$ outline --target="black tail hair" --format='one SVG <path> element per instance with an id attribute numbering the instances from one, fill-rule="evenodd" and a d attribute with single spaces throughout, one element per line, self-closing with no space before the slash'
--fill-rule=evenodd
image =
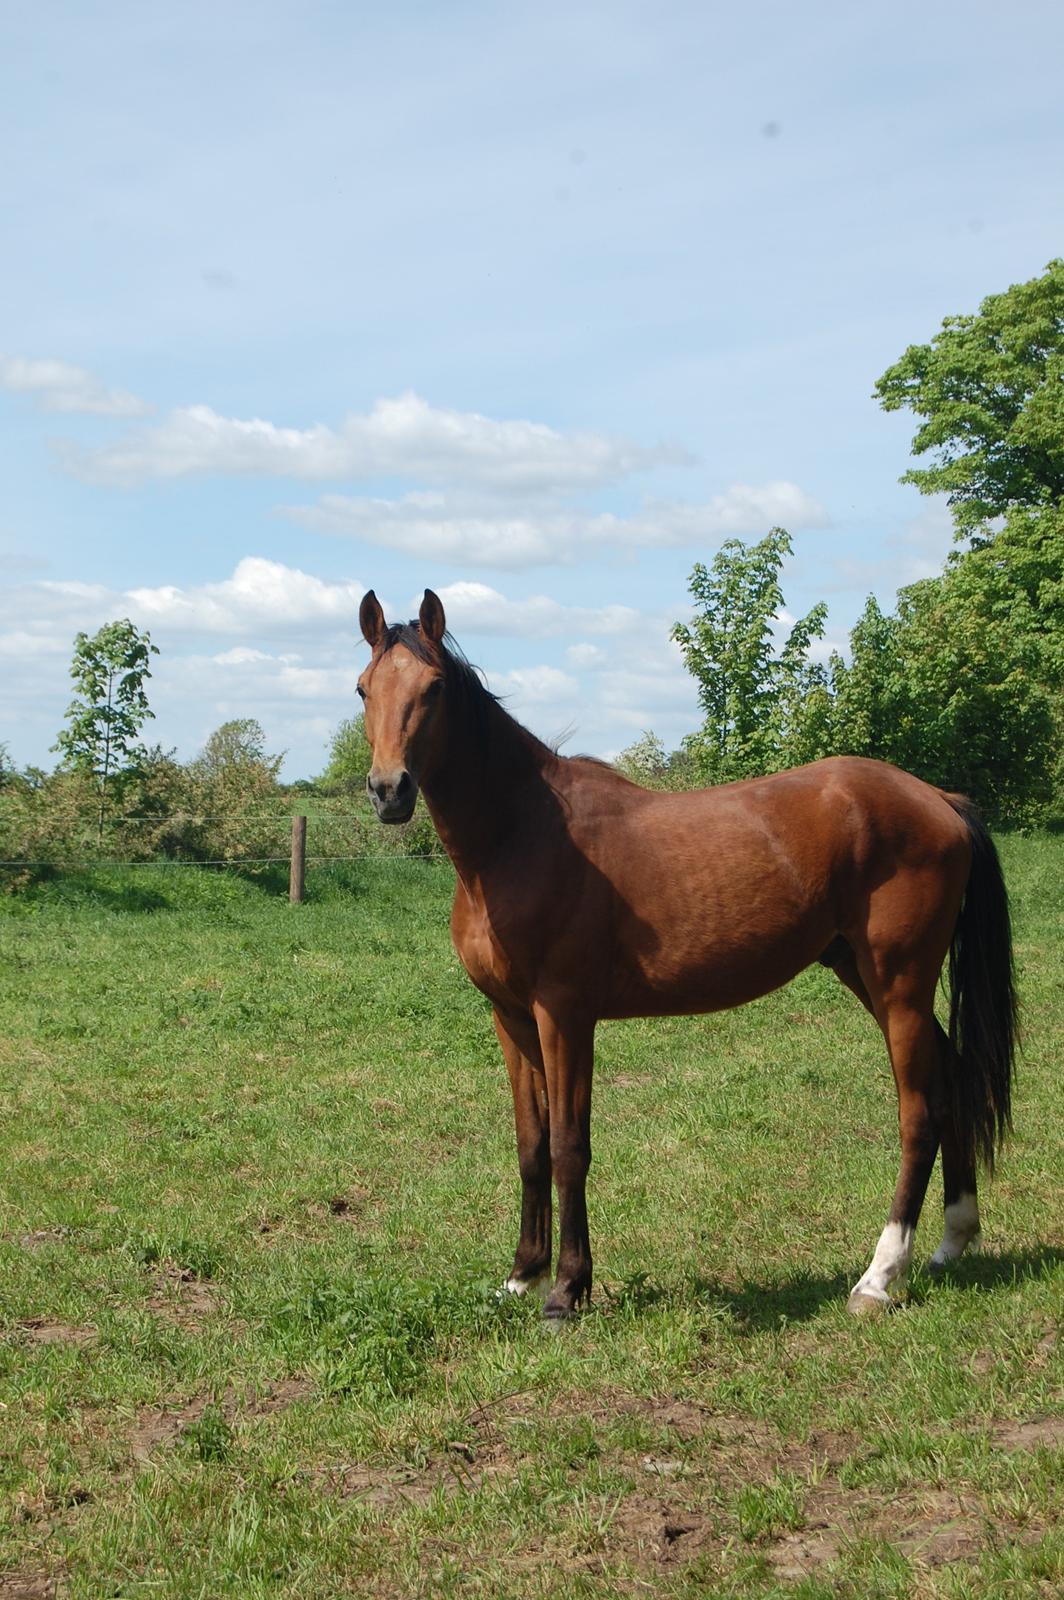
<path id="1" fill-rule="evenodd" d="M 954 1124 L 962 1152 L 972 1166 L 979 1159 L 992 1174 L 997 1152 L 1011 1126 L 1011 1094 L 1019 1026 L 1008 896 L 996 848 L 974 805 L 963 796 L 945 796 L 968 827 L 972 852 L 970 873 L 949 956 L 950 999 L 949 1032 L 952 1062 Z"/>

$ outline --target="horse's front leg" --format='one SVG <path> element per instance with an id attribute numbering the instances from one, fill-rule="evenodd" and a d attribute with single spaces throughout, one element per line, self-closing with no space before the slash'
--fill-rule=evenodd
<path id="1" fill-rule="evenodd" d="M 590 1163 L 590 1113 L 593 1058 L 594 1023 L 567 1007 L 547 1001 L 534 1006 L 546 1080 L 550 1122 L 550 1158 L 559 1207 L 559 1250 L 556 1280 L 544 1308 L 544 1317 L 560 1319 L 572 1315 L 583 1300 L 591 1297 L 592 1265 L 586 1205 L 586 1179 Z"/>
<path id="2" fill-rule="evenodd" d="M 545 1284 L 549 1277 L 552 1249 L 550 1126 L 546 1082 L 533 1019 L 494 1010 L 495 1027 L 505 1059 L 513 1097 L 519 1167 L 522 1186 L 521 1228 L 513 1266 L 504 1288 L 519 1295 Z"/>

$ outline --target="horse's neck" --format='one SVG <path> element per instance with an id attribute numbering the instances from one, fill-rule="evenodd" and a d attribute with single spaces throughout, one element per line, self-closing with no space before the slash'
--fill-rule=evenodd
<path id="1" fill-rule="evenodd" d="M 559 759 L 514 720 L 501 707 L 489 706 L 486 727 L 478 730 L 470 721 L 453 730 L 448 742 L 448 753 L 443 768 L 422 786 L 425 800 L 443 845 L 467 889 L 488 874 L 502 846 L 523 829 L 537 809 L 537 799 L 550 793 L 548 770 Z"/>

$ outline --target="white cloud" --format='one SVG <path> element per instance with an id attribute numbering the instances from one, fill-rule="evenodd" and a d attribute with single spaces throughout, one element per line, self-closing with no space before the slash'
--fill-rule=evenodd
<path id="1" fill-rule="evenodd" d="M 240 633 L 256 629 L 289 630 L 315 624 L 355 627 L 359 605 L 365 590 L 361 584 L 351 581 L 331 582 L 261 557 L 244 557 L 228 579 L 186 589 L 171 585 L 154 588 L 137 588 L 126 591 L 121 597 L 143 625 L 159 624 L 183 630 L 210 633 Z"/>
<path id="2" fill-rule="evenodd" d="M 53 675 L 60 660 L 69 663 L 75 632 L 93 632 L 107 620 L 124 616 L 149 629 L 169 662 L 187 641 L 218 636 L 222 642 L 243 636 L 249 643 L 229 644 L 213 657 L 203 657 L 213 678 L 236 686 L 246 672 L 291 670 L 284 694 L 300 692 L 299 656 L 289 650 L 275 657 L 267 648 L 274 641 L 308 641 L 320 665 L 322 654 L 334 649 L 351 662 L 358 634 L 357 614 L 364 587 L 355 581 L 328 581 L 258 556 L 241 559 L 230 577 L 215 583 L 185 587 L 170 585 L 121 590 L 73 581 L 42 580 L 0 589 L 0 657 L 16 663 L 38 660 Z M 68 700 L 70 695 L 62 672 L 55 676 Z M 159 674 L 162 662 L 155 662 L 152 673 Z"/>
<path id="3" fill-rule="evenodd" d="M 250 647 L 235 647 L 227 651 L 215 655 L 212 659 L 217 664 L 227 666 L 240 666 L 259 661 L 263 661 L 271 659 L 268 653 Z"/>
<path id="4" fill-rule="evenodd" d="M 547 596 L 537 596 L 524 600 L 511 600 L 493 588 L 478 582 L 466 581 L 441 587 L 438 591 L 445 608 L 449 630 L 456 633 L 499 634 L 511 637 L 548 638 L 579 631 L 601 634 L 619 634 L 639 625 L 641 615 L 631 608 L 617 605 L 595 608 L 567 606 Z"/>
<path id="5" fill-rule="evenodd" d="M 615 483 L 640 469 L 688 459 L 682 451 L 664 446 L 648 448 L 591 431 L 564 434 L 544 424 L 521 420 L 501 420 L 434 407 L 413 392 L 378 401 L 366 415 L 349 414 L 337 429 L 320 423 L 305 429 L 279 426 L 269 420 L 225 417 L 205 404 L 176 409 L 159 425 L 129 434 L 125 439 L 94 452 L 63 451 L 67 468 L 93 483 L 124 486 L 150 480 L 212 474 L 328 480 L 400 476 L 429 483 L 468 482 L 507 492 L 559 492 Z"/>
<path id="6" fill-rule="evenodd" d="M 44 632 L 40 624 L 31 624 L 29 628 L 16 628 L 0 634 L 0 656 L 16 662 L 23 662 L 40 657 L 53 656 L 69 650 L 71 641 L 65 633 L 62 637 L 46 624 Z"/>
<path id="7" fill-rule="evenodd" d="M 518 704 L 533 705 L 571 700 L 579 694 L 579 684 L 574 677 L 550 665 L 537 665 L 533 667 L 514 669 L 504 674 L 489 675 L 489 685 L 493 691 L 509 698 L 513 697 Z"/>
<path id="8" fill-rule="evenodd" d="M 566 648 L 566 661 L 573 667 L 579 670 L 592 670 L 605 664 L 608 659 L 606 652 L 599 647 L 588 642 L 578 642 Z"/>
<path id="9" fill-rule="evenodd" d="M 648 501 L 634 514 L 595 513 L 543 503 L 514 512 L 497 502 L 432 492 L 415 492 L 396 500 L 329 494 L 310 507 L 286 507 L 286 514 L 303 525 L 328 534 L 350 537 L 419 557 L 507 568 L 564 562 L 617 551 L 699 545 L 730 537 L 764 533 L 780 524 L 791 530 L 826 526 L 829 520 L 824 507 L 794 483 L 774 481 L 758 486 L 736 484 L 702 504 Z"/>
<path id="10" fill-rule="evenodd" d="M 152 408 L 137 397 L 123 390 L 109 388 L 84 368 L 59 360 L 0 356 L 0 388 L 33 396 L 43 409 L 57 413 L 81 413 L 118 417 L 141 416 Z"/>

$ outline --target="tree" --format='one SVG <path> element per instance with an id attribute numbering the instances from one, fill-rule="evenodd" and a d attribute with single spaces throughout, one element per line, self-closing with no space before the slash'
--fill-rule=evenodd
<path id="1" fill-rule="evenodd" d="M 99 790 L 98 839 L 102 839 L 108 787 L 113 778 L 134 769 L 141 751 L 135 739 L 145 720 L 153 717 L 143 685 L 150 676 L 150 655 L 159 653 L 147 632 L 140 632 L 130 620 L 124 619 L 106 624 L 92 637 L 80 631 L 76 637 L 71 672 L 78 694 L 67 710 L 68 726 L 60 732 L 54 749 L 60 752 L 63 766 L 95 775 Z"/>
<path id="2" fill-rule="evenodd" d="M 256 718 L 240 718 L 224 722 L 208 738 L 202 751 L 187 767 L 192 802 L 196 813 L 182 829 L 181 850 L 203 860 L 264 864 L 277 857 L 282 848 L 286 822 L 283 796 L 277 780 L 285 754 L 267 754 L 265 732 Z"/>
<path id="3" fill-rule="evenodd" d="M 363 714 L 359 713 L 352 718 L 341 721 L 334 734 L 330 746 L 328 763 L 318 782 L 318 787 L 326 794 L 364 794 L 372 760 L 372 750 L 365 733 Z"/>
<path id="4" fill-rule="evenodd" d="M 208 781 L 224 776 L 234 769 L 260 769 L 274 781 L 277 777 L 285 755 L 267 755 L 265 750 L 266 736 L 261 724 L 254 718 L 230 719 L 221 725 L 209 736 L 201 753 L 190 765 L 197 778 Z"/>
<path id="5" fill-rule="evenodd" d="M 929 344 L 913 345 L 876 383 L 876 394 L 886 411 L 907 407 L 924 420 L 913 438 L 913 454 L 937 453 L 933 466 L 912 469 L 902 477 L 925 493 L 947 492 L 959 534 L 970 534 L 1013 508 L 1059 505 L 1064 499 L 1064 260 L 1056 259 L 1041 276 L 984 299 L 977 315 L 950 316 Z"/>
<path id="6" fill-rule="evenodd" d="M 994 821 L 1038 822 L 1051 800 L 1062 748 L 1061 677 L 1055 664 L 1062 639 L 1038 604 L 1052 590 L 1053 578 L 1038 578 L 1035 563 L 1024 565 L 1010 548 L 1008 525 L 994 542 L 955 555 L 943 574 L 900 590 L 896 614 L 885 617 L 872 597 L 852 633 L 850 660 L 832 659 L 834 749 L 890 761 L 943 788 L 970 793 Z M 1018 578 L 1026 569 L 1034 592 L 1030 596 Z"/>
<path id="7" fill-rule="evenodd" d="M 692 570 L 689 587 L 698 609 L 690 624 L 676 623 L 670 635 L 679 644 L 688 670 L 695 676 L 705 720 L 701 730 L 684 741 L 702 782 L 723 782 L 773 770 L 784 764 L 801 728 L 801 707 L 825 674 L 808 660 L 809 645 L 823 634 L 827 609 L 821 602 L 793 626 L 779 650 L 774 627 L 785 607 L 778 574 L 792 547 L 787 531 L 776 527 L 759 543 L 748 547 L 736 539 L 726 541 L 709 568 L 699 563 Z"/>

